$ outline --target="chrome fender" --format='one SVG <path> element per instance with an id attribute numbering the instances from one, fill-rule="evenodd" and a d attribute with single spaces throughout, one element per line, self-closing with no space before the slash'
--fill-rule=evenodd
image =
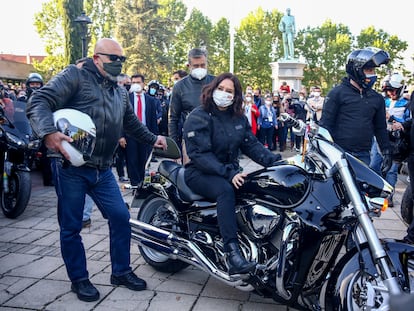
<path id="1" fill-rule="evenodd" d="M 365 271 L 370 274 L 377 274 L 377 270 L 373 261 L 367 244 L 363 244 L 361 247 L 361 253 L 359 254 L 356 248 L 352 249 L 341 258 L 336 265 L 330 276 L 326 287 L 325 300 L 325 310 L 346 310 L 346 289 L 353 276 L 360 270 L 360 256 L 363 260 Z M 393 267 L 397 273 L 401 288 L 409 288 L 409 280 L 407 274 L 407 261 L 410 256 L 414 259 L 414 246 L 404 243 L 401 241 L 390 239 L 383 239 L 381 242 Z"/>

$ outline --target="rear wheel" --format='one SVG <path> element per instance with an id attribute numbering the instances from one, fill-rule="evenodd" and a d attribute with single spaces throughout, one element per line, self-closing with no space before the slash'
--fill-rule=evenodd
<path id="1" fill-rule="evenodd" d="M 8 190 L 6 194 L 3 187 L 2 189 L 1 200 L 1 206 L 3 213 L 6 217 L 14 219 L 22 214 L 26 208 L 30 198 L 31 192 L 31 177 L 30 172 L 22 171 L 12 171 L 11 175 L 8 178 Z"/>
<path id="2" fill-rule="evenodd" d="M 144 222 L 159 228 L 171 231 L 176 224 L 175 217 L 168 209 L 171 204 L 168 200 L 155 196 L 148 199 L 141 207 L 137 217 L 137 220 Z M 177 272 L 187 267 L 189 265 L 183 261 L 170 259 L 167 255 L 146 246 L 139 246 L 140 252 L 146 262 L 157 270 L 163 272 L 172 273 Z"/>

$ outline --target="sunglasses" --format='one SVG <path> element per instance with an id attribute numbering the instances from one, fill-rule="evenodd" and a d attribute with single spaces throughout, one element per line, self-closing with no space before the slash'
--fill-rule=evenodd
<path id="1" fill-rule="evenodd" d="M 125 62 L 127 58 L 125 56 L 121 56 L 114 54 L 98 53 L 95 54 L 100 55 L 104 55 L 109 57 L 110 61 L 116 61 L 118 60 L 122 62 Z"/>

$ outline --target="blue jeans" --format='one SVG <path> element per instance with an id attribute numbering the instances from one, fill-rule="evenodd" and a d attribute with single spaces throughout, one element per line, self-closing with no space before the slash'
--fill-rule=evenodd
<path id="1" fill-rule="evenodd" d="M 347 151 L 355 157 L 362 161 L 363 162 L 368 166 L 370 163 L 370 152 L 366 151 L 353 152 L 349 151 Z"/>
<path id="2" fill-rule="evenodd" d="M 92 198 L 88 195 L 85 196 L 85 201 L 83 213 L 83 221 L 89 220 L 91 217 L 93 206 L 93 202 Z"/>
<path id="3" fill-rule="evenodd" d="M 371 150 L 371 155 L 370 168 L 374 170 L 377 174 L 382 175 L 381 171 L 382 161 L 383 163 L 383 158 L 379 151 L 377 142 L 374 140 Z M 390 169 L 386 175 L 385 179 L 391 186 L 395 187 L 398 177 L 398 164 L 394 163 L 393 163 Z"/>
<path id="4" fill-rule="evenodd" d="M 86 263 L 85 251 L 80 234 L 82 227 L 82 219 L 85 200 L 85 195 L 89 194 L 101 212 L 104 218 L 108 220 L 111 264 L 113 275 L 120 276 L 130 272 L 130 252 L 131 230 L 129 222 L 130 214 L 126 207 L 117 182 L 110 168 L 102 170 L 86 166 L 76 167 L 66 164 L 60 159 L 52 159 L 52 169 L 55 188 L 58 199 L 58 220 L 60 228 L 60 236 L 61 252 L 69 278 L 73 282 L 89 279 Z"/>

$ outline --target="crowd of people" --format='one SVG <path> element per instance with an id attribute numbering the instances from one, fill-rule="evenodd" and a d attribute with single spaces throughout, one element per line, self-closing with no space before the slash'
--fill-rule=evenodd
<path id="1" fill-rule="evenodd" d="M 132 272 L 130 265 L 130 247 L 131 231 L 128 223 L 129 215 L 119 190 L 118 182 L 129 182 L 138 191 L 144 181 L 148 161 L 153 147 L 166 148 L 166 135 L 175 140 L 182 151 L 182 162 L 187 168 L 185 178 L 192 190 L 217 202 L 218 220 L 230 273 L 244 273 L 254 269 L 255 263 L 247 261 L 240 252 L 236 236 L 237 229 L 234 207 L 234 189 L 242 185 L 247 174 L 241 173 L 238 163 L 241 152 L 263 165 L 270 165 L 281 159 L 280 153 L 289 148 L 298 152 L 303 148 L 303 136 L 295 136 L 291 127 L 280 119 L 281 113 L 286 113 L 305 122 L 312 120 L 327 128 L 336 143 L 384 176 L 395 186 L 398 165 L 392 162 L 393 149 L 389 138 L 390 132 L 398 130 L 412 131 L 411 122 L 412 111 L 402 76 L 398 73 L 389 75 L 383 82 L 383 95 L 373 89 L 376 78 L 375 69 L 390 62 L 388 53 L 380 49 L 368 48 L 355 50 L 348 57 L 346 67 L 347 77 L 323 97 L 321 85 L 295 90 L 284 80 L 278 89 L 262 91 L 261 87 L 246 85 L 244 93 L 240 82 L 235 74 L 225 73 L 214 76 L 208 72 L 208 58 L 205 50 L 197 48 L 188 51 L 188 72 L 180 69 L 171 74 L 171 89 L 154 80 L 146 83 L 146 77 L 138 72 L 130 76 L 122 72 L 122 66 L 126 59 L 119 43 L 112 39 L 104 38 L 96 43 L 93 55 L 69 66 L 45 84 L 39 74 L 31 74 L 25 83 L 13 91 L 9 85 L 0 82 L 0 103 L 13 121 L 26 123 L 33 134 L 43 140 L 44 154 L 48 154 L 43 165 L 45 186 L 54 185 L 58 199 L 58 215 L 62 255 L 72 287 L 80 300 L 91 301 L 99 299 L 99 292 L 89 280 L 85 253 L 80 237 L 81 228 L 91 224 L 90 213 L 94 203 L 108 220 L 110 229 L 112 272 L 110 282 L 117 286 L 122 285 L 133 290 L 144 290 L 147 284 Z M 85 114 L 96 124 L 96 132 L 93 138 L 95 149 L 85 160 L 85 165 L 77 166 L 71 160 L 64 142 L 72 142 L 70 138 L 57 130 L 53 117 L 56 110 L 70 108 Z M 414 156 L 409 157 L 410 178 L 414 179 Z M 409 228 L 406 241 L 414 242 L 414 224 Z M 111 168 L 116 167 L 118 183 Z M 17 114 L 23 110 L 24 118 Z"/>

